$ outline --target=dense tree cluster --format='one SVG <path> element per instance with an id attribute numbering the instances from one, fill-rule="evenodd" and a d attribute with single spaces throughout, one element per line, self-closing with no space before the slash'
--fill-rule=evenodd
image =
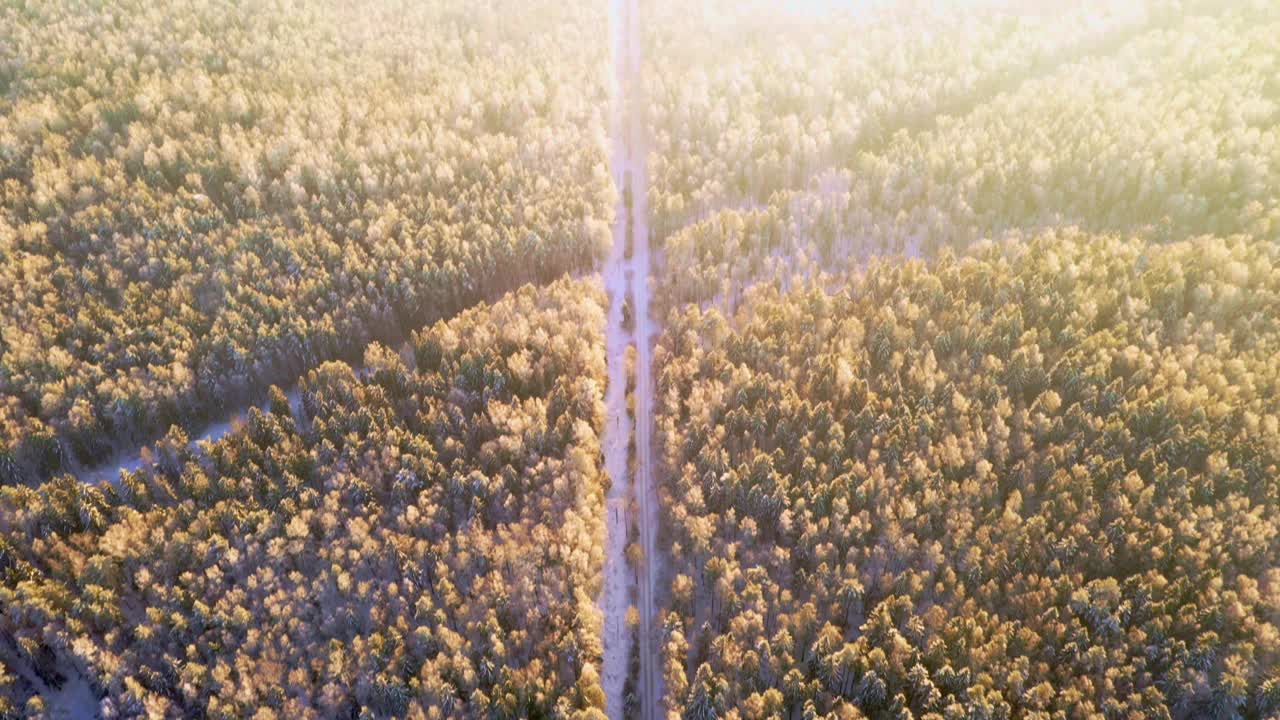
<path id="1" fill-rule="evenodd" d="M 937 262 L 875 260 L 843 289 L 756 287 L 733 319 L 692 306 L 675 314 L 658 350 L 660 435 L 667 473 L 661 490 L 673 573 L 663 642 L 670 717 L 702 718 L 1275 718 L 1280 708 L 1280 247 L 1239 237 L 1158 244 L 1060 229 L 1026 242 L 982 243 L 961 259 L 944 250 Z"/>
<path id="2" fill-rule="evenodd" d="M 329 359 L 357 360 L 369 340 L 397 341 L 413 329 L 521 284 L 591 267 L 608 245 L 613 193 L 605 164 L 605 11 L 596 4 L 499 0 L 200 3 L 139 0 L 98 4 L 58 0 L 0 5 L 0 484 L 45 476 L 108 456 L 113 446 L 159 437 L 172 423 L 189 427 Z"/>
<path id="3" fill-rule="evenodd" d="M 19 701 L 23 696 L 23 692 L 19 686 L 19 680 L 15 673 L 11 672 L 4 660 L 0 658 L 0 719 L 9 720 L 20 717 L 19 711 L 22 706 Z"/>
<path id="4" fill-rule="evenodd" d="M 786 3 L 728 0 L 690 4 L 673 0 L 658 0 L 646 6 L 646 88 L 652 127 L 651 200 L 656 228 L 665 232 L 722 207 L 754 207 L 766 203 L 774 192 L 803 187 L 821 169 L 848 167 L 859 152 L 882 145 L 898 130 L 928 128 L 940 114 L 957 114 L 1021 82 L 1088 53 L 1104 51 L 1172 15 L 1173 7 L 1165 2 L 1005 3 L 899 3 L 863 11 L 857 3 L 834 3 L 826 12 L 804 13 Z"/>
<path id="5" fill-rule="evenodd" d="M 942 246 L 963 247 L 980 239 L 1064 224 L 1167 241 L 1208 233 L 1222 236 L 1245 233 L 1262 240 L 1280 241 L 1280 134 L 1280 6 L 1269 2 L 1235 2 L 1215 9 L 1214 14 L 1188 14 L 1137 36 L 1112 52 L 1070 63 L 979 104 L 963 115 L 938 118 L 933 126 L 917 132 L 899 132 L 880 147 L 860 150 L 792 188 L 775 191 L 766 201 L 715 211 L 664 238 L 670 272 L 662 277 L 668 301 L 729 300 L 750 279 L 843 270 L 875 253 L 933 254 Z"/>
<path id="6" fill-rule="evenodd" d="M 342 363 L 326 363 L 306 374 L 297 417 L 278 390 L 268 412 L 253 411 L 242 428 L 218 442 L 193 450 L 177 428 L 154 448 L 149 466 L 114 485 L 85 486 L 65 474 L 37 488 L 0 489 L 0 637 L 11 639 L 23 659 L 56 688 L 67 668 L 84 667 L 104 697 L 105 716 L 265 718 L 378 717 L 601 718 L 604 699 L 597 675 L 601 621 L 594 600 L 601 583 L 605 478 L 599 467 L 599 436 L 604 422 L 603 292 L 595 282 L 562 280 L 542 290 L 527 287 L 492 306 L 480 306 L 414 336 L 412 364 L 379 344 L 370 346 L 360 378 Z"/>
<path id="7" fill-rule="evenodd" d="M 1280 5 L 1260 2 L 1213 17 L 1193 16 L 1173 28 L 1153 31 L 1107 57 L 1084 61 L 997 98 L 960 119 L 943 119 L 935 131 L 916 137 L 903 136 L 878 155 L 865 155 L 840 178 L 825 178 L 826 186 L 848 188 L 840 200 L 805 199 L 817 207 L 800 207 L 795 215 L 812 216 L 811 233 L 825 244 L 856 239 L 858 250 L 899 250 L 913 244 L 928 253 L 947 243 L 962 246 L 1008 229 L 1072 223 L 1098 232 L 1137 233 L 1160 240 L 1244 233 L 1261 240 L 1280 241 L 1280 56 Z"/>

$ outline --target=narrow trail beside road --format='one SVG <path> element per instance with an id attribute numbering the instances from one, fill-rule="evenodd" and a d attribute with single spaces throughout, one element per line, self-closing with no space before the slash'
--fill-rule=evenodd
<path id="1" fill-rule="evenodd" d="M 19 650 L 11 638 L 0 638 L 0 665 L 6 666 L 13 674 L 44 702 L 46 717 L 50 720 L 92 720 L 99 717 L 99 701 L 90 683 L 83 673 L 74 668 L 62 668 L 63 678 L 60 683 L 52 686 L 42 678 L 30 661 Z"/>
<path id="2" fill-rule="evenodd" d="M 610 18 L 612 67 L 610 128 L 611 136 L 611 171 L 621 197 L 613 228 L 613 249 L 602 274 L 610 297 L 606 343 L 609 383 L 606 399 L 608 417 L 605 438 L 605 464 L 613 483 L 607 501 L 607 538 L 604 583 L 600 601 L 604 616 L 604 658 L 602 674 L 610 718 L 622 719 L 626 712 L 624 692 L 629 666 L 632 637 L 625 621 L 633 586 L 637 590 L 639 675 L 636 685 L 641 719 L 654 720 L 663 717 L 660 660 L 657 650 L 655 593 L 658 575 L 656 546 L 657 502 L 652 466 L 653 391 L 652 382 L 652 348 L 656 327 L 650 316 L 650 265 L 645 130 L 639 84 L 640 46 L 637 0 L 610 0 Z M 635 345 L 634 425 L 627 406 L 627 346 Z M 634 575 L 628 564 L 626 549 L 633 520 L 643 557 Z M 634 467 L 628 454 L 634 438 Z"/>

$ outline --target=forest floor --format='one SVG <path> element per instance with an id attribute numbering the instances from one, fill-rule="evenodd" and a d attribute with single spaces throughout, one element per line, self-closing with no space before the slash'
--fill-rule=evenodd
<path id="1" fill-rule="evenodd" d="M 0 640 L 0 659 L 21 681 L 26 683 L 45 703 L 46 717 L 52 720 L 90 720 L 99 716 L 99 700 L 88 680 L 76 669 L 64 668 L 60 671 L 67 677 L 60 687 L 51 687 L 39 676 L 34 667 L 21 656 L 9 642 Z"/>
<path id="2" fill-rule="evenodd" d="M 137 472 L 145 463 L 145 453 L 148 446 L 144 445 L 122 450 L 109 460 L 95 467 L 81 469 L 73 474 L 86 484 L 99 484 L 105 482 L 118 482 L 124 472 Z M 264 401 L 260 405 L 238 408 L 219 420 L 208 424 L 195 436 L 190 439 L 191 448 L 198 448 L 203 442 L 216 442 L 245 422 L 252 407 L 257 407 L 265 412 L 269 406 L 269 401 Z M 301 417 L 300 381 L 292 385 L 282 388 L 295 418 Z M 399 347 L 399 353 L 406 366 L 414 367 L 414 356 L 411 342 L 407 341 Z M 352 370 L 359 377 L 363 377 L 367 370 L 362 366 L 353 366 Z"/>
<path id="3" fill-rule="evenodd" d="M 77 477 L 86 484 L 99 484 L 105 482 L 118 482 L 124 472 L 135 472 L 145 465 L 145 452 L 147 445 L 126 450 L 101 465 L 77 473 Z M 190 446 L 197 447 L 204 442 L 215 442 L 231 432 L 234 428 L 246 420 L 249 412 L 249 408 L 241 408 L 219 421 L 214 422 L 204 427 L 200 434 L 190 439 Z M 301 405 L 299 386 L 295 385 L 288 388 L 285 393 L 296 416 Z M 265 410 L 268 404 L 264 403 L 261 408 Z"/>

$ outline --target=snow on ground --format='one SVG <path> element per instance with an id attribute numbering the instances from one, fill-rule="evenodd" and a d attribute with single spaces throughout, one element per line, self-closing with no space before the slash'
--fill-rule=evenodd
<path id="1" fill-rule="evenodd" d="M 145 465 L 144 454 L 146 445 L 123 452 L 104 464 L 76 474 L 85 484 L 99 484 L 105 482 L 118 483 L 124 472 L 136 472 Z M 221 420 L 208 425 L 195 437 L 190 439 L 190 447 L 199 448 L 202 443 L 219 441 L 248 418 L 248 409 L 239 409 Z M 295 417 L 299 416 L 301 405 L 300 388 L 296 384 L 284 391 Z M 264 411 L 268 410 L 269 402 L 264 402 L 259 408 Z M 363 372 L 357 368 L 356 373 Z"/>
<path id="2" fill-rule="evenodd" d="M 123 472 L 137 472 L 145 463 L 143 454 L 146 448 L 142 446 L 123 451 L 101 465 L 75 473 L 80 480 L 87 484 L 99 484 L 103 482 L 119 482 Z M 219 421 L 210 423 L 195 437 L 190 439 L 190 447 L 198 449 L 204 442 L 217 442 L 246 420 L 249 408 L 241 408 L 232 412 Z M 294 417 L 301 418 L 301 404 L 300 384 L 295 383 L 284 391 Z M 407 341 L 397 349 L 401 359 L 409 369 L 415 367 L 415 357 L 411 342 Z M 362 365 L 352 366 L 353 373 L 362 381 L 369 379 L 370 371 Z M 265 412 L 269 407 L 269 400 L 256 407 Z"/>
<path id="3" fill-rule="evenodd" d="M 606 339 L 609 373 L 607 397 L 608 421 L 605 436 L 605 464 L 613 483 L 607 501 L 607 538 L 603 589 L 599 601 L 604 617 L 604 652 L 602 676 L 609 718 L 623 719 L 625 710 L 624 688 L 628 674 L 632 637 L 625 623 L 632 587 L 638 591 L 640 677 L 636 679 L 642 719 L 655 720 L 663 716 L 660 663 L 655 632 L 655 589 L 660 576 L 655 542 L 658 519 L 656 491 L 651 467 L 653 414 L 652 347 L 656 330 L 650 314 L 650 265 L 645 136 L 639 83 L 640 41 L 636 0 L 611 0 L 610 15 L 613 80 L 611 87 L 611 166 L 621 199 L 613 228 L 614 245 L 602 275 L 611 298 Z M 637 528 L 644 556 L 636 588 L 625 550 L 633 520 Z M 628 345 L 635 345 L 635 426 L 628 416 L 626 352 Z M 634 478 L 629 467 L 629 446 L 634 432 L 636 455 Z M 634 329 L 628 333 L 622 310 L 629 300 Z"/>
<path id="4" fill-rule="evenodd" d="M 101 716 L 99 699 L 85 676 L 76 668 L 60 668 L 66 678 L 58 688 L 52 687 L 42 679 L 31 664 L 24 659 L 16 648 L 7 640 L 0 641 L 0 659 L 30 690 L 35 695 L 39 695 L 44 702 L 49 720 L 94 720 Z"/>
<path id="5" fill-rule="evenodd" d="M 608 380 L 606 392 L 607 423 L 603 439 L 606 470 L 612 481 L 606 501 L 606 539 L 603 588 L 598 602 L 603 614 L 603 664 L 601 676 L 609 718 L 623 718 L 625 709 L 624 689 L 627 678 L 632 639 L 625 622 L 633 583 L 625 552 L 631 522 L 630 513 L 632 486 L 628 465 L 628 449 L 633 427 L 627 410 L 626 391 L 627 382 L 626 349 L 633 341 L 623 321 L 623 307 L 628 295 L 629 261 L 626 257 L 626 236 L 629 219 L 623 193 L 629 170 L 626 134 L 627 126 L 623 49 L 626 44 L 622 0 L 613 0 L 610 5 L 611 55 L 615 72 L 611 83 L 610 144 L 610 165 L 619 194 L 613 229 L 613 245 L 603 271 L 603 280 L 610 299 L 607 318 L 606 345 Z"/>

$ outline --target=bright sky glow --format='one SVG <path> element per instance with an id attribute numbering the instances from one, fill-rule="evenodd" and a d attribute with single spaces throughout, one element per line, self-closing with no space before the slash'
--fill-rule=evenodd
<path id="1" fill-rule="evenodd" d="M 937 10 L 958 7 L 975 10 L 987 10 L 994 9 L 1033 14 L 1053 10 L 1058 4 L 1049 0 L 787 0 L 776 5 L 784 14 L 799 18 L 819 18 L 836 14 L 861 15 L 872 12 L 891 9 L 901 6 Z M 1121 4 L 1108 10 L 1108 12 L 1122 12 L 1125 8 Z"/>

